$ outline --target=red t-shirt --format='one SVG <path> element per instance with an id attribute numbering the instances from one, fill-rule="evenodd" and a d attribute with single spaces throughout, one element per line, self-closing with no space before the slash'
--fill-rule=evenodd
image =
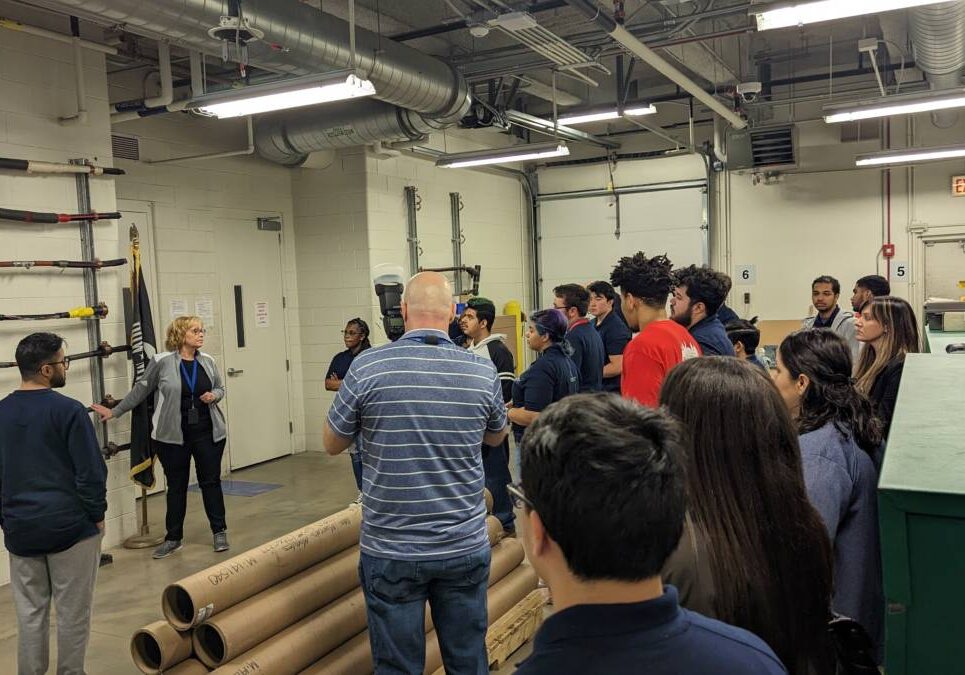
<path id="1" fill-rule="evenodd" d="M 621 392 L 624 398 L 634 399 L 644 405 L 654 407 L 658 405 L 660 387 L 666 375 L 672 367 L 687 359 L 701 356 L 701 349 L 687 329 L 672 320 L 659 320 L 650 323 L 638 334 L 633 338 L 624 351 L 621 386 Z"/>

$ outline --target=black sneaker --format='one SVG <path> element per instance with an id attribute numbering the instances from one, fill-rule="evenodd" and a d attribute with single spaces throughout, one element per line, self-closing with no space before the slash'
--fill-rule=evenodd
<path id="1" fill-rule="evenodd" d="M 164 559 L 182 548 L 182 540 L 165 540 L 162 544 L 155 549 L 152 555 L 152 559 Z"/>
<path id="2" fill-rule="evenodd" d="M 227 531 L 221 531 L 213 535 L 213 548 L 215 552 L 223 552 L 228 551 L 230 547 L 227 536 Z"/>

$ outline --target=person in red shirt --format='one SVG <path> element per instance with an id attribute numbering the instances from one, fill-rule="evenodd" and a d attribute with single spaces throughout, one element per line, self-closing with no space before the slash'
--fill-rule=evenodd
<path id="1" fill-rule="evenodd" d="M 687 359 L 700 356 L 702 350 L 686 328 L 667 318 L 666 303 L 673 286 L 672 263 L 664 254 L 649 259 L 642 251 L 633 256 L 621 258 L 611 273 L 611 284 L 621 291 L 623 313 L 631 331 L 639 331 L 624 350 L 621 392 L 624 398 L 633 399 L 646 406 L 657 407 L 661 384 L 671 368 Z"/>

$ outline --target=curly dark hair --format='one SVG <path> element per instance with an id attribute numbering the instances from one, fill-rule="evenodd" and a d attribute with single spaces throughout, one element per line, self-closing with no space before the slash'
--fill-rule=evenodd
<path id="1" fill-rule="evenodd" d="M 672 263 L 665 254 L 649 258 L 642 252 L 638 252 L 631 257 L 622 257 L 614 268 L 610 276 L 612 285 L 653 307 L 664 307 L 673 286 Z"/>
<path id="2" fill-rule="evenodd" d="M 685 287 L 692 306 L 695 302 L 702 302 L 705 306 L 708 317 L 716 314 L 730 290 L 732 283 L 727 275 L 707 267 L 699 267 L 695 265 L 690 266 L 674 271 L 674 285 L 678 287 Z"/>

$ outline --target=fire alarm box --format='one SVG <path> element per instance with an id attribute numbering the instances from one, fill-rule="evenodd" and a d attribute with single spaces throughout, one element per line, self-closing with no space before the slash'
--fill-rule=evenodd
<path id="1" fill-rule="evenodd" d="M 883 258 L 889 259 L 895 256 L 895 244 L 884 244 L 881 250 Z"/>

